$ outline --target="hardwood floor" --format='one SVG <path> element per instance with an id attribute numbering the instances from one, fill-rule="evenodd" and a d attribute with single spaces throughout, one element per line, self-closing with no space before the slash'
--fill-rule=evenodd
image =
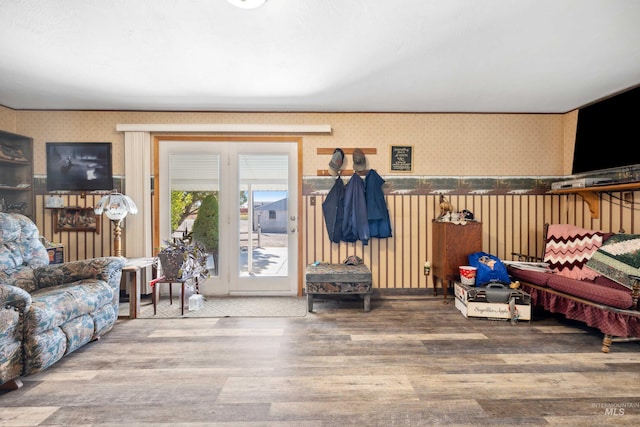
<path id="1" fill-rule="evenodd" d="M 317 300 L 313 312 L 302 318 L 121 319 L 111 333 L 75 352 L 41 374 L 23 378 L 24 386 L 17 391 L 0 391 L 0 426 L 178 425 L 189 426 L 331 426 L 532 425 L 640 425 L 640 343 L 615 343 L 610 354 L 601 353 L 601 334 L 587 327 L 535 310 L 531 324 L 465 318 L 441 297 L 392 297 L 371 300 L 371 312 L 362 311 L 362 301 Z"/>

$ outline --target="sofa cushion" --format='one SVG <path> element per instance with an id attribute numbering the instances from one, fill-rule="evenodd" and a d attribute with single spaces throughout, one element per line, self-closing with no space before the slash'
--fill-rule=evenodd
<path id="1" fill-rule="evenodd" d="M 20 249 L 19 245 L 14 241 L 9 241 L 11 242 L 6 242 L 0 246 L 0 268 L 5 271 L 10 271 L 15 269 L 23 264 L 23 258 Z"/>
<path id="2" fill-rule="evenodd" d="M 544 258 L 544 261 L 548 263 L 551 269 L 555 271 L 560 275 L 569 278 L 581 280 L 584 279 L 593 279 L 600 274 L 591 269 L 582 268 L 603 243 L 605 234 L 601 232 L 582 228 L 567 224 L 551 224 L 548 229 Z"/>
<path id="3" fill-rule="evenodd" d="M 38 229 L 32 221 L 23 215 L 15 213 L 10 214 L 0 212 L 0 270 L 4 271 L 7 275 L 12 275 L 14 270 L 21 268 L 27 265 L 31 267 L 40 267 L 49 263 L 48 254 L 44 245 L 40 242 Z"/>
<path id="4" fill-rule="evenodd" d="M 626 289 L 622 289 L 614 283 L 603 284 L 609 279 L 603 278 L 599 278 L 597 282 L 592 282 L 584 280 L 578 280 L 555 274 L 552 274 L 547 282 L 549 287 L 558 291 L 593 302 L 602 304 L 621 309 L 627 309 L 631 307 L 633 303 L 631 293 Z"/>
<path id="5" fill-rule="evenodd" d="M 29 293 L 33 292 L 38 288 L 35 280 L 34 271 L 31 267 L 25 266 L 20 267 L 9 271 L 0 270 L 0 282 L 4 284 L 12 285 L 20 288 Z"/>
<path id="6" fill-rule="evenodd" d="M 629 274 L 639 275 L 640 269 L 640 235 L 626 234 L 615 234 L 602 245 L 593 255 L 586 264 L 586 268 L 594 271 L 632 290 L 634 280 L 629 277 Z"/>
<path id="7" fill-rule="evenodd" d="M 547 286 L 547 280 L 554 274 L 537 271 L 516 268 L 508 266 L 508 271 L 511 277 L 517 280 L 521 280 L 527 282 L 541 286 Z"/>
<path id="8" fill-rule="evenodd" d="M 22 332 L 20 326 L 21 325 L 19 317 L 20 313 L 12 308 L 8 308 L 0 307 L 0 385 L 12 379 L 16 378 L 21 374 L 22 364 L 22 354 L 21 342 Z"/>
<path id="9" fill-rule="evenodd" d="M 32 293 L 32 304 L 30 310 L 26 313 L 25 326 L 30 334 L 39 333 L 62 325 L 71 319 L 96 311 L 101 307 L 112 302 L 114 295 L 114 291 L 105 281 L 93 279 L 88 279 L 68 284 L 41 289 Z"/>

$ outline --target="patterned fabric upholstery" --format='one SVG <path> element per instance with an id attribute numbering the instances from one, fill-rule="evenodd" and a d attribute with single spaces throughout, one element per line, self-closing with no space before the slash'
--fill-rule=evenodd
<path id="1" fill-rule="evenodd" d="M 0 283 L 0 385 L 5 383 L 20 376 L 23 369 L 23 350 L 22 346 L 23 334 L 23 324 L 22 320 L 25 312 L 29 307 L 31 303 L 30 295 L 22 289 Z"/>
<path id="2" fill-rule="evenodd" d="M 547 283 L 552 274 L 544 272 L 535 271 L 515 268 L 507 265 L 507 269 L 511 277 L 516 280 L 520 280 L 542 286 L 547 286 Z"/>
<path id="3" fill-rule="evenodd" d="M 49 259 L 45 246 L 40 242 L 37 227 L 29 218 L 19 214 L 0 213 L 0 308 L 0 384 L 23 375 L 29 375 L 43 370 L 70 353 L 112 329 L 118 318 L 120 280 L 125 259 L 121 257 L 106 257 L 49 265 Z"/>
<path id="4" fill-rule="evenodd" d="M 547 239 L 545 249 L 544 259 L 557 274 L 570 278 L 580 280 L 591 280 L 596 278 L 600 274 L 590 269 L 582 268 L 603 243 L 604 233 L 597 231 L 585 229 L 571 225 L 565 224 L 551 224 L 548 229 Z"/>
<path id="5" fill-rule="evenodd" d="M 573 279 L 558 275 L 551 275 L 547 283 L 549 287 L 564 293 L 582 298 L 591 301 L 622 309 L 627 309 L 631 307 L 633 303 L 631 293 L 626 289 L 621 287 L 617 288 L 592 282 Z M 607 280 L 605 277 L 600 280 Z"/>
<path id="6" fill-rule="evenodd" d="M 636 275 L 640 274 L 640 235 L 624 234 L 616 234 L 606 241 L 594 254 L 586 264 L 586 267 L 630 289 L 633 287 L 633 281 L 628 275 Z"/>

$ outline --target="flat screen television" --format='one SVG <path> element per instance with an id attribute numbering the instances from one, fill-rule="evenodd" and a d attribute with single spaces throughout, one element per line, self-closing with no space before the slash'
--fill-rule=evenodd
<path id="1" fill-rule="evenodd" d="M 89 143 L 46 142 L 47 190 L 51 192 L 57 191 L 86 192 L 113 189 L 112 160 L 111 143 L 96 142 Z"/>
<path id="2" fill-rule="evenodd" d="M 640 154 L 634 148 L 640 141 L 640 87 L 638 87 L 579 109 L 573 160 L 572 174 L 580 174 L 640 164 Z"/>

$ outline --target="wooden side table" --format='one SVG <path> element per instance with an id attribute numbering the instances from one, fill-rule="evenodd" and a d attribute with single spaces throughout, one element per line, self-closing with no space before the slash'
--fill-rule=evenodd
<path id="1" fill-rule="evenodd" d="M 447 290 L 453 281 L 459 280 L 459 266 L 464 265 L 468 265 L 468 255 L 482 250 L 482 223 L 474 221 L 467 221 L 465 225 L 448 222 L 433 221 L 432 225 L 433 249 L 432 264 L 431 269 L 434 276 L 434 295 L 437 295 L 437 286 L 439 281 L 442 285 L 445 300 L 447 296 Z"/>
<path id="2" fill-rule="evenodd" d="M 128 258 L 122 270 L 123 273 L 122 278 L 126 283 L 130 283 L 129 300 L 129 318 L 132 319 L 139 317 L 140 313 L 140 285 L 143 279 L 146 283 L 147 277 L 147 268 L 155 265 L 155 258 Z"/>

